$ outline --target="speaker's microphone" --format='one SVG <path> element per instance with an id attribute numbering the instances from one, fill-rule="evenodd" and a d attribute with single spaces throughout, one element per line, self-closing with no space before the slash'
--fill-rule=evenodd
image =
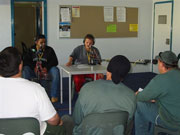
<path id="1" fill-rule="evenodd" d="M 143 62 L 147 64 L 148 63 L 157 64 L 158 62 L 159 61 L 155 59 L 151 60 L 153 61 L 146 59 L 142 61 L 145 61 Z"/>
<path id="2" fill-rule="evenodd" d="M 158 62 L 158 60 L 154 59 L 152 60 L 152 64 L 157 64 Z"/>
<path id="3" fill-rule="evenodd" d="M 41 43 L 40 46 L 39 51 L 42 51 L 43 49 L 43 47 Z"/>
<path id="4" fill-rule="evenodd" d="M 149 59 L 141 59 L 139 60 L 138 60 L 134 62 L 130 62 L 130 63 L 137 64 L 144 64 L 145 65 L 149 63 L 156 64 L 159 62 L 155 59 L 152 60 L 152 61 Z"/>

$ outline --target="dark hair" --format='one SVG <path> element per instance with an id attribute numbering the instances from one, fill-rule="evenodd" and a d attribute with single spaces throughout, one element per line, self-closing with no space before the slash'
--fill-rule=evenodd
<path id="1" fill-rule="evenodd" d="M 93 42 L 93 46 L 95 43 L 95 39 L 93 35 L 91 34 L 87 34 L 84 38 L 83 43 L 85 43 L 85 40 L 88 39 L 92 40 Z"/>
<path id="2" fill-rule="evenodd" d="M 8 47 L 6 48 L 0 52 L 0 75 L 4 77 L 10 77 L 15 75 L 19 73 L 19 66 L 22 60 L 21 55 L 21 54 L 16 48 L 12 47 Z"/>
<path id="3" fill-rule="evenodd" d="M 46 39 L 45 35 L 41 34 L 37 36 L 36 35 L 35 41 L 39 40 L 40 39 Z"/>

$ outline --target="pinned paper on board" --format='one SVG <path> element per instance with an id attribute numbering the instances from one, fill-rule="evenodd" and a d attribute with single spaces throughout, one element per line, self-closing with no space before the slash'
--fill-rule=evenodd
<path id="1" fill-rule="evenodd" d="M 60 22 L 71 22 L 71 9 L 68 7 L 60 7 Z"/>
<path id="2" fill-rule="evenodd" d="M 69 28 L 71 28 L 71 24 L 67 22 L 62 22 L 60 23 L 59 24 L 59 37 L 62 38 L 62 37 L 66 38 L 64 37 L 69 38 L 71 33 L 71 29 Z"/>
<path id="3" fill-rule="evenodd" d="M 60 6 L 59 9 L 60 9 L 59 12 L 60 16 L 59 14 L 59 37 L 62 38 L 69 38 L 71 35 L 71 7 L 69 6 Z"/>
<path id="4" fill-rule="evenodd" d="M 107 27 L 107 32 L 117 32 L 117 28 L 116 24 L 109 24 Z"/>
<path id="5" fill-rule="evenodd" d="M 137 32 L 138 30 L 138 24 L 129 24 L 129 31 L 132 32 Z"/>
<path id="6" fill-rule="evenodd" d="M 73 6 L 72 9 L 72 17 L 80 17 L 80 6 Z"/>
<path id="7" fill-rule="evenodd" d="M 116 12 L 117 22 L 126 22 L 126 8 L 124 7 L 116 7 Z"/>
<path id="8" fill-rule="evenodd" d="M 114 20 L 114 7 L 104 7 L 104 22 L 113 22 Z"/>

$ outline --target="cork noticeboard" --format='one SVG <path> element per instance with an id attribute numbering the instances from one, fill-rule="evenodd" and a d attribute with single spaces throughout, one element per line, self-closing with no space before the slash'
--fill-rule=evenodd
<path id="1" fill-rule="evenodd" d="M 126 7 L 126 22 L 117 22 L 116 17 L 116 7 L 114 7 L 114 21 L 112 22 L 104 22 L 104 7 L 102 6 L 80 6 L 80 17 L 72 17 L 71 28 L 71 34 L 70 38 L 82 38 L 87 34 L 89 33 L 94 35 L 97 38 L 102 38 L 129 37 L 136 37 L 138 36 L 138 28 L 136 28 L 137 30 L 130 30 L 130 27 L 134 25 L 136 27 L 138 27 L 138 8 L 136 8 Z M 112 24 L 116 26 L 116 32 L 107 32 L 107 27 Z"/>

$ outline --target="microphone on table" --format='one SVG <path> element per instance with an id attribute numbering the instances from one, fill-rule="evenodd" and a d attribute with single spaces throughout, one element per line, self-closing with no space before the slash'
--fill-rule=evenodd
<path id="1" fill-rule="evenodd" d="M 134 62 L 130 62 L 130 63 L 135 64 L 141 64 L 145 65 L 149 63 L 156 64 L 158 63 L 158 60 L 154 59 L 152 61 L 148 59 L 140 59 Z M 101 59 L 102 63 L 104 61 L 105 62 L 109 62 L 111 60 L 109 59 Z"/>
<path id="2" fill-rule="evenodd" d="M 140 59 L 134 62 L 130 62 L 130 63 L 139 64 L 144 64 L 145 65 L 149 63 L 156 64 L 158 63 L 158 60 L 154 59 L 153 60 L 147 59 Z"/>
<path id="3" fill-rule="evenodd" d="M 157 64 L 158 62 L 158 60 L 157 59 L 153 59 L 152 62 L 152 64 Z"/>
<path id="4" fill-rule="evenodd" d="M 98 54 L 95 49 L 91 47 L 90 50 L 90 63 L 88 64 L 93 65 L 100 64 L 101 62 L 101 60 Z"/>

